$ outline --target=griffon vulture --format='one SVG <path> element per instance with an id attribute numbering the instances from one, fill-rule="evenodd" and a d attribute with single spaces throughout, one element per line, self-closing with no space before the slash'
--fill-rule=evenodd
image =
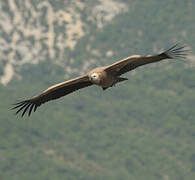
<path id="1" fill-rule="evenodd" d="M 150 55 L 144 56 L 136 55 L 130 56 L 115 63 L 107 66 L 95 68 L 85 75 L 66 81 L 52 86 L 47 89 L 40 94 L 29 99 L 16 103 L 12 109 L 17 109 L 16 115 L 22 110 L 22 117 L 28 110 L 28 116 L 30 116 L 32 111 L 36 111 L 37 107 L 51 100 L 57 99 L 61 97 L 69 94 L 75 91 L 89 86 L 96 85 L 100 86 L 104 90 L 118 83 L 129 79 L 121 77 L 121 75 L 138 67 L 146 64 L 153 63 L 166 59 L 185 58 L 187 54 L 187 50 L 185 46 L 179 46 L 176 44 L 169 49 L 161 53 L 154 55 Z"/>

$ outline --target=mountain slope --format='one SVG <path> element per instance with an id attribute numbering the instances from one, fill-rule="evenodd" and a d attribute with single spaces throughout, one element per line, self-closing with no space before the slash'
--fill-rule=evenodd
<path id="1" fill-rule="evenodd" d="M 195 45 L 194 5 L 193 0 L 185 1 L 166 0 L 162 2 L 151 0 L 144 2 L 133 0 L 121 1 L 117 0 L 99 1 L 90 1 L 86 0 L 75 3 L 71 1 L 19 1 L 10 0 L 0 2 L 1 11 L 0 20 L 0 65 L 1 84 L 0 89 L 0 161 L 0 179 L 7 179 L 91 179 L 155 179 L 167 180 L 172 179 L 194 179 L 195 171 L 195 123 L 194 119 L 195 115 L 195 84 L 194 53 Z M 21 99 L 35 95 L 51 85 L 81 74 L 96 66 L 109 64 L 121 58 L 134 54 L 148 54 L 155 53 L 167 48 L 175 42 L 187 43 L 193 51 L 188 61 L 172 60 L 139 68 L 125 75 L 130 80 L 103 92 L 99 87 L 92 87 L 78 91 L 66 97 L 44 105 L 29 118 L 26 117 L 22 119 L 9 110 L 11 104 Z"/>

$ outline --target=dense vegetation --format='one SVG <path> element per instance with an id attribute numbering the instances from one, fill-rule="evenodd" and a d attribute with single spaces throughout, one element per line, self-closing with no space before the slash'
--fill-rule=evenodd
<path id="1" fill-rule="evenodd" d="M 0 179 L 5 180 L 11 179 L 18 180 L 24 179 L 29 180 L 63 179 L 72 180 L 92 180 L 107 179 L 125 180 L 129 179 L 144 180 L 148 179 L 153 180 L 193 180 L 195 175 L 195 68 L 187 62 L 171 60 L 156 64 L 142 67 L 126 75 L 130 80 L 103 92 L 99 87 L 91 87 L 77 92 L 57 101 L 46 104 L 29 118 L 15 117 L 12 111 L 8 110 L 17 99 L 34 95 L 51 85 L 64 80 L 64 68 L 54 65 L 49 61 L 43 62 L 38 65 L 31 66 L 25 65 L 22 69 L 22 81 L 15 79 L 5 87 L 0 85 Z M 194 20 L 195 14 L 195 3 L 191 0 L 168 0 L 160 1 L 150 0 L 146 1 L 126 0 L 125 2 L 129 7 L 129 11 L 117 16 L 101 30 L 92 25 L 89 33 L 79 40 L 75 50 L 69 52 L 69 56 L 76 60 L 75 67 L 79 67 L 79 63 L 89 58 L 94 58 L 102 64 L 108 64 L 131 54 L 145 54 L 153 52 L 153 47 L 157 47 L 157 50 L 171 45 L 176 41 L 187 43 L 191 47 L 193 53 L 195 48 Z M 88 44 L 94 49 L 98 49 L 102 54 L 96 58 L 85 49 Z M 110 58 L 105 55 L 109 49 L 115 53 Z M 85 13 L 82 18 L 86 17 Z"/>

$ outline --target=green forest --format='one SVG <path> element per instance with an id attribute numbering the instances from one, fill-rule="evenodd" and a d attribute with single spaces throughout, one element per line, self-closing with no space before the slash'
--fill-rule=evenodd
<path id="1" fill-rule="evenodd" d="M 83 9 L 75 8 L 86 28 L 73 49 L 67 47 L 62 57 L 64 66 L 56 65 L 50 55 L 39 54 L 47 60 L 42 60 L 37 64 L 25 64 L 15 69 L 15 77 L 6 85 L 0 85 L 0 180 L 7 180 L 129 180 L 194 180 L 195 174 L 195 54 L 195 26 L 194 22 L 195 16 L 195 5 L 194 0 L 167 0 L 161 1 L 149 0 L 145 1 L 131 0 L 109 0 L 109 2 L 120 2 L 125 4 L 126 10 L 120 12 L 110 21 L 105 23 L 102 28 L 98 28 L 97 24 L 89 20 L 89 13 L 93 13 L 91 9 L 101 2 L 97 0 L 80 0 L 84 5 Z M 79 70 L 81 65 L 90 59 L 94 59 L 96 63 L 87 68 L 85 72 L 98 65 L 107 65 L 134 54 L 146 55 L 156 53 L 168 48 L 177 42 L 187 44 L 192 51 L 187 60 L 172 59 L 149 65 L 143 66 L 124 75 L 128 80 L 104 91 L 100 87 L 94 86 L 80 90 L 67 96 L 45 104 L 29 117 L 25 116 L 22 118 L 12 110 L 12 104 L 40 93 L 51 85 L 64 81 L 79 75 L 78 71 L 72 71 L 67 79 L 65 67 L 68 65 L 70 58 L 75 60 L 70 66 Z M 60 0 L 48 1 L 55 11 L 62 10 L 71 3 Z M 4 32 L 5 27 L 0 24 L 0 37 L 5 38 L 9 44 L 14 30 L 9 33 Z M 2 10 L 14 18 L 7 1 L 1 1 L 0 6 Z M 11 50 L 4 52 L 8 54 L 7 59 L 0 58 L 0 75 L 2 75 Z M 31 1 L 33 8 L 38 9 L 39 0 Z M 58 33 L 64 30 L 56 25 L 53 31 Z M 55 58 L 61 58 L 58 47 L 53 45 L 57 52 Z M 17 7 L 23 7 L 20 0 L 15 0 Z M 40 41 L 45 49 L 49 49 L 42 38 Z M 86 48 L 94 49 L 100 53 L 92 53 Z M 31 37 L 30 41 L 35 45 L 36 38 Z M 26 23 L 32 14 L 30 14 L 25 19 Z M 24 41 L 25 37 L 21 35 L 20 41 Z M 109 51 L 113 51 L 112 55 L 107 55 Z M 19 54 L 15 59 L 23 57 Z M 18 29 L 18 35 L 23 34 Z M 47 12 L 46 7 L 41 10 Z M 34 23 L 35 28 L 39 23 Z M 58 42 L 56 37 L 54 44 Z M 45 27 L 50 26 L 45 23 Z M 64 38 L 68 37 L 65 33 Z"/>

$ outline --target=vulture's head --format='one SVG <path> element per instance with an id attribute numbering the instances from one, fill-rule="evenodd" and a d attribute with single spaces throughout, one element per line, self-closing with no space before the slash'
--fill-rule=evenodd
<path id="1" fill-rule="evenodd" d="M 100 77 L 98 73 L 92 73 L 89 78 L 91 82 L 96 83 L 94 84 L 99 84 L 100 82 Z"/>

